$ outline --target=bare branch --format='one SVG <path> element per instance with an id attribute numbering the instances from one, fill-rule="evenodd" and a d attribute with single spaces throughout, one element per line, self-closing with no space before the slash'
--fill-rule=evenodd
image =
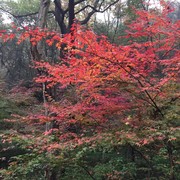
<path id="1" fill-rule="evenodd" d="M 74 6 L 75 6 L 81 3 L 82 2 L 86 1 L 84 0 L 80 0 L 76 2 L 74 2 Z M 65 11 L 64 9 L 64 14 L 66 14 L 69 10 L 69 6 Z"/>
<path id="2" fill-rule="evenodd" d="M 102 10 L 99 9 L 101 8 L 97 9 L 96 8 L 96 7 L 89 5 L 85 6 L 82 10 L 83 10 L 89 7 L 90 8 L 95 12 L 103 13 L 104 12 L 110 8 L 110 7 L 114 5 L 118 2 L 120 1 L 118 0 L 115 1 L 107 6 L 107 7 Z M 101 5 L 99 6 L 102 6 L 102 2 Z M 81 10 L 80 9 L 80 11 L 81 11 Z"/>
<path id="3" fill-rule="evenodd" d="M 81 3 L 82 2 L 86 1 L 84 0 L 80 0 L 76 2 L 75 1 L 74 6 Z"/>
<path id="4" fill-rule="evenodd" d="M 92 10 L 93 11 L 89 12 L 86 18 L 79 23 L 84 24 L 86 24 L 90 19 L 93 14 L 97 12 L 102 13 L 104 12 L 112 6 L 119 2 L 119 0 L 117 0 L 113 2 L 106 7 L 102 10 L 100 10 L 100 9 L 102 5 L 102 2 L 100 5 L 98 9 L 97 8 L 97 7 L 99 0 L 96 0 L 94 4 L 94 6 L 88 5 L 83 8 L 77 12 L 75 13 L 77 14 L 81 12 L 82 11 L 87 8 L 91 8 Z"/>
<path id="5" fill-rule="evenodd" d="M 29 13 L 22 15 L 16 15 L 7 10 L 6 10 L 2 8 L 0 8 L 0 10 L 10 15 L 15 18 L 21 18 L 31 16 L 37 15 L 39 12 L 35 12 Z M 49 14 L 54 14 L 54 11 L 48 11 Z"/>

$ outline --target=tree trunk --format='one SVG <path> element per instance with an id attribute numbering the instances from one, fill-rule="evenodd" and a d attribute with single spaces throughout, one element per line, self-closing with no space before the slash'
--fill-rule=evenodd
<path id="1" fill-rule="evenodd" d="M 44 28 L 46 23 L 47 16 L 50 4 L 50 0 L 41 0 L 39 12 L 38 17 L 37 26 L 41 28 Z"/>
<path id="2" fill-rule="evenodd" d="M 68 3 L 69 7 L 69 24 L 68 28 L 69 26 L 69 31 L 70 31 L 72 26 L 74 22 L 75 17 L 74 8 L 74 0 L 69 0 L 69 5 Z"/>
<path id="3" fill-rule="evenodd" d="M 66 34 L 67 32 L 67 28 L 64 22 L 64 17 L 65 13 L 62 8 L 61 5 L 61 4 L 60 0 L 54 0 L 55 8 L 55 15 L 54 13 L 55 17 L 55 18 L 60 28 L 61 32 L 61 34 Z"/>
<path id="4" fill-rule="evenodd" d="M 50 0 L 41 0 L 40 5 L 39 13 L 38 16 L 38 20 L 36 26 L 42 29 L 45 28 L 47 17 L 48 12 L 50 4 Z M 42 42 L 40 42 L 36 45 L 31 45 L 31 51 L 32 59 L 36 61 L 45 60 L 46 58 L 45 52 L 44 50 L 44 46 Z M 44 104 L 45 105 L 46 103 L 46 94 L 45 96 L 46 90 L 46 86 L 44 82 L 42 85 L 43 100 Z M 46 107 L 46 105 L 45 108 L 45 116 L 47 116 L 48 115 L 48 111 Z"/>

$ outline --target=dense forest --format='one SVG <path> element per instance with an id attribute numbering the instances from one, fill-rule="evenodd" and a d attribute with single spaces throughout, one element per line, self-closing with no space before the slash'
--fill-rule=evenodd
<path id="1" fill-rule="evenodd" d="M 0 7 L 0 180 L 119 180 L 180 180 L 180 134 L 179 130 L 180 120 L 180 2 L 173 0 L 169 1 L 159 0 L 154 1 L 146 0 L 0 0 Z"/>

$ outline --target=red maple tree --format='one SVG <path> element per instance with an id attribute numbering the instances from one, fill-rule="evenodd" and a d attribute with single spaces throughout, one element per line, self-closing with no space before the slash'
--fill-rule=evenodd
<path id="1" fill-rule="evenodd" d="M 55 102 L 51 100 L 45 104 L 49 114 L 45 116 L 41 115 L 39 117 L 40 122 L 45 122 L 56 121 L 60 128 L 65 130 L 69 129 L 68 133 L 72 136 L 77 137 L 77 130 L 71 130 L 71 127 L 78 129 L 82 129 L 86 127 L 99 130 L 118 128 L 124 125 L 128 125 L 134 128 L 138 128 L 143 126 L 147 119 L 155 120 L 164 118 L 164 105 L 163 100 L 167 104 L 179 98 L 179 94 L 176 90 L 172 95 L 166 88 L 173 84 L 179 83 L 179 65 L 180 54 L 179 49 L 180 21 L 173 22 L 167 17 L 171 10 L 166 4 L 162 2 L 163 10 L 160 12 L 153 10 L 149 12 L 144 10 L 135 10 L 138 17 L 129 25 L 125 36 L 119 37 L 119 41 L 124 38 L 128 39 L 126 45 L 121 45 L 111 44 L 105 36 L 97 36 L 94 32 L 76 24 L 71 29 L 72 33 L 68 34 L 63 37 L 58 32 L 49 32 L 48 30 L 24 28 L 26 31 L 19 37 L 18 43 L 28 39 L 33 46 L 41 41 L 45 41 L 48 46 L 54 46 L 58 49 L 63 51 L 63 56 L 59 57 L 59 62 L 55 64 L 50 63 L 46 60 L 35 62 L 35 67 L 42 72 L 35 80 L 39 83 L 45 83 L 48 89 L 56 85 L 61 95 L 58 96 L 58 101 Z M 5 42 L 15 37 L 14 33 L 7 33 L 1 30 L 0 35 Z"/>
<path id="2" fill-rule="evenodd" d="M 126 43 L 119 45 L 110 43 L 106 36 L 99 36 L 90 30 L 75 23 L 71 29 L 72 33 L 62 36 L 56 32 L 50 32 L 46 29 L 31 29 L 26 27 L 24 32 L 18 36 L 18 43 L 28 39 L 31 45 L 35 46 L 42 41 L 48 45 L 56 47 L 61 53 L 58 63 L 50 63 L 47 59 L 35 60 L 34 65 L 40 74 L 35 81 L 46 85 L 46 90 L 56 86 L 56 99 L 54 100 L 46 92 L 46 100 L 44 104 L 46 111 L 45 116 L 43 113 L 23 118 L 23 120 L 42 124 L 46 123 L 52 126 L 43 134 L 46 136 L 38 136 L 35 143 L 28 144 L 27 149 L 38 149 L 39 154 L 44 152 L 58 150 L 72 150 L 85 144 L 92 149 L 99 143 L 104 141 L 107 144 L 117 147 L 125 142 L 131 149 L 133 153 L 131 159 L 135 163 L 135 152 L 147 162 L 152 171 L 156 172 L 150 162 L 152 160 L 148 154 L 152 154 L 155 150 L 158 155 L 160 148 L 166 147 L 170 166 L 170 171 L 169 175 L 170 179 L 174 179 L 175 160 L 173 156 L 173 148 L 172 141 L 176 140 L 176 134 L 178 127 L 175 121 L 177 118 L 173 110 L 173 106 L 180 96 L 179 92 L 180 74 L 180 53 L 179 49 L 180 31 L 180 21 L 173 22 L 167 17 L 171 10 L 169 6 L 162 2 L 163 11 L 154 11 L 136 10 L 137 18 L 131 24 L 127 24 L 128 29 L 125 36 L 119 37 L 119 41 L 126 39 Z M 0 31 L 0 36 L 4 42 L 8 41 L 15 37 L 15 33 L 9 33 L 5 31 Z M 33 133 L 32 135 L 19 135 L 20 137 L 30 139 L 35 138 Z M 49 140 L 47 135 L 52 134 L 56 136 L 56 140 Z M 138 148 L 148 153 L 144 155 Z M 153 149 L 149 151 L 149 147 Z"/>

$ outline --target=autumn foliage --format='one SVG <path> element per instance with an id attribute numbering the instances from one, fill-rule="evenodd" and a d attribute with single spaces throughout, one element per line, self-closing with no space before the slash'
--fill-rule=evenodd
<path id="1" fill-rule="evenodd" d="M 165 9 L 161 14 L 157 12 L 137 11 L 139 18 L 130 25 L 125 37 L 119 37 L 120 42 L 122 38 L 126 38 L 129 40 L 127 44 L 118 46 L 114 44 L 110 44 L 106 38 L 102 36 L 98 36 L 93 32 L 77 25 L 72 28 L 74 37 L 69 34 L 62 38 L 57 33 L 32 30 L 23 34 L 20 40 L 29 35 L 30 41 L 34 44 L 38 43 L 42 39 L 46 38 L 46 42 L 49 46 L 54 45 L 60 50 L 64 44 L 66 45 L 63 59 L 61 56 L 58 64 L 50 64 L 46 59 L 39 62 L 35 62 L 36 69 L 42 69 L 43 73 L 35 81 L 39 83 L 46 83 L 48 88 L 57 84 L 60 89 L 73 88 L 72 101 L 65 98 L 58 97 L 62 100 L 54 105 L 50 103 L 48 107 L 50 112 L 55 112 L 57 121 L 62 122 L 69 120 L 69 115 L 73 116 L 75 121 L 82 121 L 76 116 L 83 115 L 85 119 L 92 123 L 102 124 L 116 120 L 120 122 L 127 122 L 127 115 L 136 114 L 133 118 L 134 123 L 138 123 L 138 121 L 142 120 L 140 116 L 147 113 L 150 109 L 154 111 L 154 115 L 163 119 L 164 115 L 161 102 L 166 101 L 167 103 L 174 99 L 178 98 L 179 94 L 175 93 L 169 97 L 169 92 L 165 92 L 165 87 L 169 85 L 178 83 L 179 71 L 179 21 L 172 23 L 168 17 L 169 10 Z M 115 114 L 116 118 L 112 118 Z"/>
<path id="2" fill-rule="evenodd" d="M 90 30 L 75 23 L 71 30 L 72 33 L 62 36 L 58 33 L 40 29 L 27 29 L 18 38 L 18 44 L 28 39 L 33 47 L 42 42 L 49 46 L 54 46 L 64 55 L 59 57 L 58 63 L 50 63 L 47 58 L 40 61 L 34 61 L 34 67 L 40 72 L 38 76 L 35 80 L 37 83 L 46 84 L 47 90 L 56 87 L 56 96 L 55 100 L 46 93 L 47 102 L 44 105 L 48 112 L 47 116 L 43 114 L 33 115 L 25 119 L 31 122 L 42 123 L 50 123 L 57 126 L 47 130 L 43 139 L 52 134 L 57 137 L 56 141 L 49 143 L 51 144 L 43 143 L 38 147 L 43 151 L 50 151 L 54 152 L 54 149 L 62 149 L 67 148 L 74 149 L 86 144 L 91 147 L 95 147 L 99 143 L 105 141 L 114 147 L 120 144 L 128 144 L 136 153 L 147 161 L 151 161 L 149 147 L 158 152 L 163 147 L 167 147 L 170 165 L 170 169 L 169 178 L 173 179 L 176 162 L 173 157 L 173 144 L 177 139 L 176 135 L 178 128 L 176 121 L 178 115 L 174 116 L 170 114 L 170 108 L 175 115 L 177 113 L 176 106 L 180 95 L 178 90 L 180 81 L 179 77 L 180 59 L 179 43 L 180 37 L 180 21 L 173 22 L 167 17 L 171 9 L 164 3 L 162 12 L 158 12 L 154 10 L 150 12 L 144 10 L 138 11 L 136 9 L 137 19 L 129 25 L 125 36 L 119 37 L 119 41 L 126 38 L 128 43 L 121 45 L 111 44 L 106 37 L 97 35 L 91 30 Z M 3 40 L 7 41 L 15 37 L 1 30 L 0 34 Z M 141 147 L 144 151 L 148 151 L 146 157 L 141 154 L 137 149 Z M 131 161 L 135 161 L 134 154 Z M 154 169 L 149 165 L 152 171 Z M 117 177 L 121 176 L 117 173 Z"/>

